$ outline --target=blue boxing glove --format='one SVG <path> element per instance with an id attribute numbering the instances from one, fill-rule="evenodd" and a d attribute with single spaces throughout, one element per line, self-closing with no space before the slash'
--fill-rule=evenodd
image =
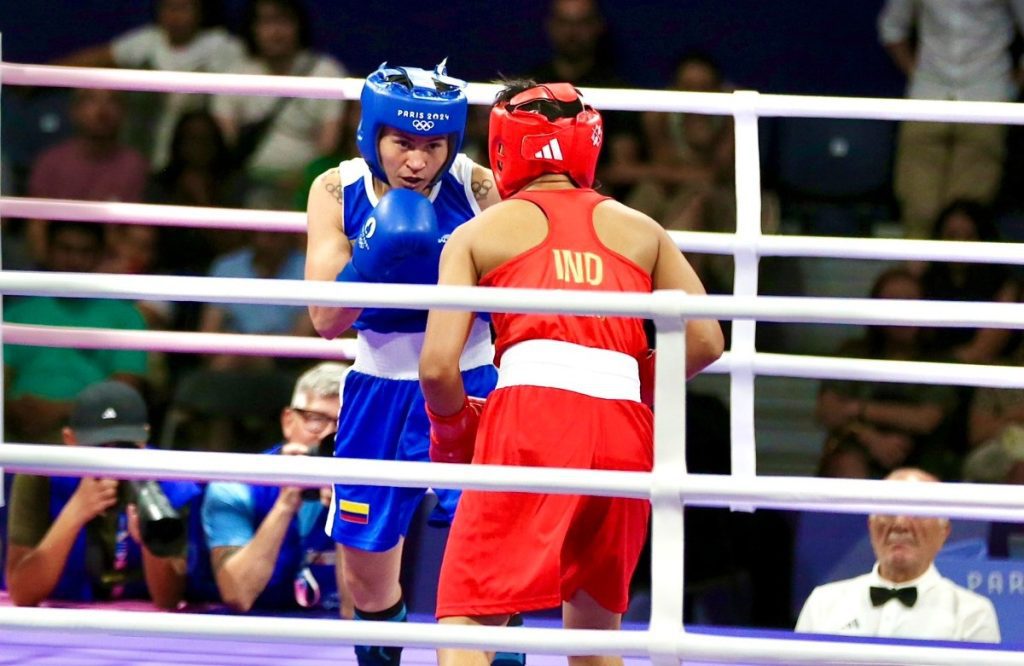
<path id="1" fill-rule="evenodd" d="M 385 193 L 364 224 L 353 243 L 351 260 L 338 276 L 338 281 L 434 284 L 438 278 L 438 266 L 442 244 L 433 205 L 427 197 L 411 190 L 396 188 Z"/>

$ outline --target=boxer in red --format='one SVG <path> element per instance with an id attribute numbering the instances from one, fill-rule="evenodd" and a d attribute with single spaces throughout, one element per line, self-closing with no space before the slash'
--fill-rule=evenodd
<path id="1" fill-rule="evenodd" d="M 499 93 L 491 113 L 489 147 L 491 166 L 503 200 L 454 231 L 442 253 L 439 284 L 572 290 L 650 292 L 655 289 L 679 289 L 691 294 L 705 294 L 699 279 L 665 231 L 652 219 L 591 190 L 603 135 L 601 118 L 570 84 L 511 83 Z M 474 316 L 470 312 L 430 311 L 420 363 L 420 379 L 431 424 L 431 459 L 450 462 L 645 471 L 652 465 L 652 411 L 640 401 L 639 368 L 649 348 L 640 319 L 550 314 L 493 314 L 499 382 L 486 404 L 467 398 L 459 372 L 459 358 Z M 442 623 L 502 625 L 515 613 L 562 605 L 566 628 L 617 629 L 628 602 L 628 585 L 645 539 L 649 505 L 646 501 L 599 497 L 468 491 L 463 494 L 450 535 L 439 582 L 437 615 Z M 718 322 L 692 319 L 687 325 L 687 372 L 691 377 L 719 357 L 724 345 Z M 440 664 L 487 664 L 484 652 L 441 649 Z M 620 658 L 570 657 L 571 664 L 621 663 Z"/>

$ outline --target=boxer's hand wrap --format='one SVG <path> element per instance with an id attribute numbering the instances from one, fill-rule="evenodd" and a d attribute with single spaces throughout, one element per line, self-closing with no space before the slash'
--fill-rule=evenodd
<path id="1" fill-rule="evenodd" d="M 353 282 L 436 283 L 440 253 L 442 247 L 435 211 L 429 199 L 414 191 L 397 188 L 390 190 L 383 195 L 353 242 L 351 260 L 337 276 L 337 281 Z"/>
<path id="2" fill-rule="evenodd" d="M 461 409 L 452 415 L 442 416 L 435 413 L 427 406 L 426 410 L 430 424 L 430 439 L 429 456 L 431 461 L 449 463 L 470 463 L 473 457 L 475 440 L 481 413 L 487 400 L 474 397 L 467 397 Z"/>

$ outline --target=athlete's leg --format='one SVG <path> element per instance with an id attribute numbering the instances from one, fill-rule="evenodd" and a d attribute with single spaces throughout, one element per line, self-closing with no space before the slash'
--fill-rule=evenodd
<path id="1" fill-rule="evenodd" d="M 400 539 L 397 545 L 383 552 L 372 552 L 341 545 L 342 563 L 345 580 L 354 602 L 354 613 L 357 620 L 370 621 L 405 622 L 407 613 L 399 581 L 402 550 L 404 541 Z M 399 666 L 402 651 L 402 647 L 368 646 L 356 646 L 357 660 L 360 666 Z"/>
<path id="2" fill-rule="evenodd" d="M 339 611 L 342 619 L 354 619 L 354 602 L 345 573 L 343 547 L 341 544 L 335 544 L 336 559 L 335 557 L 335 572 L 340 600 L 340 606 Z"/>
<path id="3" fill-rule="evenodd" d="M 402 595 L 399 579 L 402 551 L 404 540 L 400 539 L 398 544 L 391 549 L 381 552 L 373 552 L 345 546 L 341 546 L 344 575 L 356 609 L 367 612 L 377 612 L 389 608 L 399 601 Z"/>
<path id="4" fill-rule="evenodd" d="M 488 666 L 494 657 L 494 652 L 489 652 L 459 649 L 442 648 L 438 650 L 438 666 Z M 461 616 L 441 618 L 438 623 L 442 624 L 472 626 L 505 626 L 508 622 L 510 615 L 504 614 L 502 615 L 495 615 L 468 617 Z"/>
<path id="5" fill-rule="evenodd" d="M 563 624 L 565 628 L 581 629 L 618 630 L 621 625 L 621 614 L 607 610 L 591 597 L 587 592 L 580 590 L 574 594 L 570 600 L 563 603 Z M 622 658 L 617 656 L 569 656 L 569 666 L 621 666 L 623 662 Z"/>

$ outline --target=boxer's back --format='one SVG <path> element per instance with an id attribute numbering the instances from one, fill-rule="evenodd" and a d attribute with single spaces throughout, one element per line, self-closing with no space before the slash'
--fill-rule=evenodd
<path id="1" fill-rule="evenodd" d="M 540 245 L 548 236 L 550 221 L 541 207 L 523 199 L 508 199 L 478 216 L 471 241 L 473 259 L 479 274 L 483 276 L 508 261 Z M 648 217 L 611 199 L 606 199 L 594 206 L 591 224 L 599 239 L 606 248 L 627 259 L 649 274 L 654 271 L 658 254 L 660 226 Z M 575 189 L 545 191 L 552 197 L 581 192 Z"/>

